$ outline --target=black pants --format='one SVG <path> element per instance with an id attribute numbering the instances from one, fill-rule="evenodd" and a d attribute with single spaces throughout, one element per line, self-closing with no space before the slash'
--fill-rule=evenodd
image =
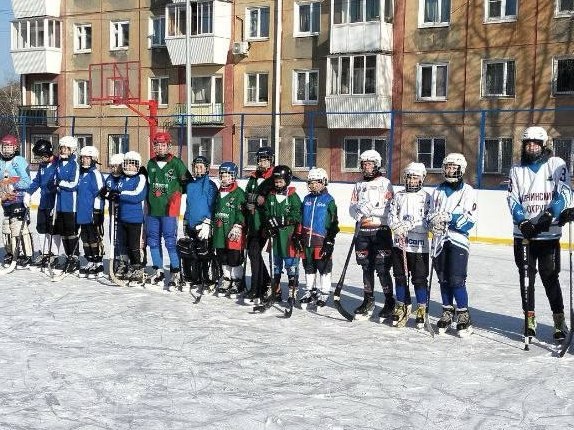
<path id="1" fill-rule="evenodd" d="M 262 251 L 266 241 L 262 236 L 257 234 L 257 235 L 248 236 L 247 243 L 247 253 L 249 258 L 251 270 L 251 283 L 250 288 L 256 297 L 262 297 L 264 292 L 271 283 L 271 280 L 267 268 L 263 262 Z"/>
<path id="2" fill-rule="evenodd" d="M 551 309 L 553 313 L 560 313 L 564 312 L 563 297 L 559 281 L 560 263 L 560 247 L 559 240 L 533 240 L 529 241 L 528 250 L 528 304 L 525 303 L 525 274 L 522 239 L 514 238 L 514 254 L 515 262 L 518 268 L 520 279 L 520 286 L 523 310 L 534 311 L 535 307 L 534 286 L 537 268 L 549 302 Z"/>
<path id="3" fill-rule="evenodd" d="M 194 285 L 201 285 L 203 282 L 208 283 L 213 281 L 214 276 L 212 275 L 215 271 L 211 270 L 214 258 L 214 252 L 211 239 L 207 240 L 202 240 L 198 238 L 198 231 L 194 228 L 186 228 L 186 236 L 190 239 L 191 243 L 185 252 L 180 252 L 182 275 L 186 281 Z"/>
<path id="4" fill-rule="evenodd" d="M 125 248 L 131 265 L 140 265 L 142 262 L 142 251 L 141 247 L 142 223 L 127 223 L 118 221 L 118 230 L 122 230 L 119 236 L 124 238 L 125 242 Z"/>
<path id="5" fill-rule="evenodd" d="M 80 235 L 82 242 L 85 256 L 88 261 L 93 262 L 101 262 L 103 258 L 103 244 L 102 240 L 103 234 L 103 227 L 91 224 L 81 225 Z M 65 254 L 70 255 L 67 250 Z"/>
<path id="6" fill-rule="evenodd" d="M 37 216 L 37 222 L 36 229 L 39 234 L 47 234 L 51 233 L 52 227 L 52 222 L 53 220 L 51 214 L 53 209 L 38 209 Z"/>
<path id="7" fill-rule="evenodd" d="M 429 274 L 429 253 L 424 253 L 406 252 L 407 269 L 410 273 L 411 278 L 414 289 L 417 296 L 417 302 L 419 302 L 419 298 L 424 295 L 426 298 L 427 281 Z M 397 247 L 393 247 L 392 252 L 392 262 L 395 284 L 397 300 L 402 301 L 407 304 L 411 304 L 411 298 L 409 289 L 407 287 L 408 283 L 407 276 L 405 272 L 403 250 Z M 401 287 L 405 289 L 404 299 L 400 291 Z M 424 294 L 418 290 L 425 290 Z"/>
<path id="8" fill-rule="evenodd" d="M 356 261 L 362 267 L 363 273 L 364 292 L 371 295 L 374 291 L 374 273 L 376 272 L 384 292 L 385 296 L 393 294 L 393 284 L 390 272 L 392 265 L 391 251 L 392 247 L 392 236 L 389 226 L 385 226 L 371 234 L 359 234 L 356 239 L 355 245 Z"/>
<path id="9" fill-rule="evenodd" d="M 67 256 L 75 255 L 79 255 L 78 244 L 78 228 L 76 224 L 76 214 L 73 212 L 57 212 L 55 221 L 53 234 L 62 236 L 62 243 L 64 247 L 64 250 Z"/>

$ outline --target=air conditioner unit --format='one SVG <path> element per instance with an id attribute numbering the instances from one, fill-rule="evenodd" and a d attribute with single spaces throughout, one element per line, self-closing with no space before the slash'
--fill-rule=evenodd
<path id="1" fill-rule="evenodd" d="M 232 48 L 232 53 L 235 55 L 242 55 L 246 56 L 248 55 L 249 47 L 249 42 L 242 41 L 240 42 L 234 42 Z"/>

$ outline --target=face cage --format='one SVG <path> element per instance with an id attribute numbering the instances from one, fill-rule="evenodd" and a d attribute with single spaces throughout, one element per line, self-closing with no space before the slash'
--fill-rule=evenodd
<path id="1" fill-rule="evenodd" d="M 360 162 L 361 170 L 362 172 L 364 177 L 370 177 L 375 176 L 378 171 L 379 171 L 380 167 L 378 167 L 376 161 L 374 160 L 363 160 Z M 372 162 L 373 164 L 373 168 L 372 172 L 366 172 L 364 165 L 365 162 Z"/>
<path id="2" fill-rule="evenodd" d="M 457 182 L 461 179 L 463 175 L 462 172 L 461 167 L 462 166 L 450 163 L 443 166 L 443 176 L 446 182 L 452 183 Z M 446 169 L 448 165 L 454 165 L 458 168 L 452 173 L 447 173 Z"/>
<path id="3" fill-rule="evenodd" d="M 140 168 L 140 163 L 136 160 L 125 160 L 122 164 L 122 168 L 125 175 L 130 176 L 134 176 L 139 172 Z M 135 167 L 135 170 L 128 169 L 131 167 Z"/>
<path id="4" fill-rule="evenodd" d="M 312 194 L 319 194 L 327 185 L 327 180 L 325 179 L 313 179 L 307 181 L 307 185 L 309 190 Z M 314 184 L 320 184 L 321 186 L 318 190 L 314 190 L 310 187 Z"/>
<path id="5" fill-rule="evenodd" d="M 234 172 L 230 171 L 220 171 L 219 174 L 219 178 L 222 186 L 227 187 L 233 184 L 236 180 L 236 176 Z M 222 177 L 223 174 L 227 174 L 230 176 L 229 177 L 225 179 L 225 180 L 230 182 L 224 182 L 224 179 Z"/>
<path id="6" fill-rule="evenodd" d="M 2 156 L 7 158 L 13 156 L 16 152 L 18 147 L 11 144 L 2 144 L 1 148 L 1 152 Z"/>
<path id="7" fill-rule="evenodd" d="M 195 166 L 198 165 L 203 165 L 205 168 L 205 172 L 199 176 L 204 176 L 208 174 L 209 172 L 209 165 L 202 162 L 198 162 L 200 163 L 193 163 L 192 166 L 193 173 L 195 176 Z"/>
<path id="8" fill-rule="evenodd" d="M 425 180 L 418 175 L 410 174 L 405 174 L 404 177 L 405 186 L 405 190 L 408 192 L 418 192 L 422 187 L 424 181 Z M 418 181 L 418 184 L 413 186 L 414 185 L 409 185 L 409 179 L 415 179 L 415 177 Z"/>

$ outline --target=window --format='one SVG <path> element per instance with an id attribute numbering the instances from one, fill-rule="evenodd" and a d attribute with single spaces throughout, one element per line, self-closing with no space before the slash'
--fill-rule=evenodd
<path id="1" fill-rule="evenodd" d="M 191 1 L 191 35 L 213 34 L 213 1 Z M 186 5 L 168 5 L 167 10 L 167 36 L 173 37 L 186 36 Z"/>
<path id="2" fill-rule="evenodd" d="M 247 166 L 256 166 L 257 163 L 256 158 L 256 153 L 260 147 L 269 146 L 269 139 L 266 137 L 251 137 L 247 139 Z"/>
<path id="3" fill-rule="evenodd" d="M 490 61 L 483 61 L 483 78 L 482 82 L 483 92 L 483 96 L 515 96 L 515 62 L 512 60 L 502 60 Z"/>
<path id="4" fill-rule="evenodd" d="M 53 105 L 58 105 L 58 95 L 57 84 L 53 82 L 36 82 L 32 84 L 32 105 L 42 106 Z"/>
<path id="5" fill-rule="evenodd" d="M 421 64 L 417 65 L 417 100 L 446 100 L 447 96 L 448 68 L 448 64 Z"/>
<path id="6" fill-rule="evenodd" d="M 246 104 L 266 104 L 268 101 L 268 73 L 256 73 L 254 74 L 247 74 L 245 78 L 246 80 Z"/>
<path id="7" fill-rule="evenodd" d="M 74 26 L 74 52 L 78 53 L 87 52 L 91 52 L 92 44 L 92 28 L 91 24 L 78 24 Z"/>
<path id="8" fill-rule="evenodd" d="M 508 174 L 512 163 L 512 138 L 486 138 L 485 141 L 484 169 L 484 173 L 489 173 Z"/>
<path id="9" fill-rule="evenodd" d="M 150 78 L 150 99 L 157 101 L 158 105 L 168 105 L 168 77 L 156 77 L 154 78 Z"/>
<path id="10" fill-rule="evenodd" d="M 553 68 L 553 84 L 554 94 L 574 94 L 574 57 L 570 57 L 568 58 L 555 58 Z"/>
<path id="11" fill-rule="evenodd" d="M 424 137 L 422 138 L 417 138 L 417 161 L 424 164 L 427 169 L 433 169 L 435 170 L 442 169 L 442 163 L 446 153 L 446 138 L 430 137 Z"/>
<path id="12" fill-rule="evenodd" d="M 127 49 L 129 46 L 129 21 L 117 21 L 110 23 L 110 50 Z"/>
<path id="13" fill-rule="evenodd" d="M 269 7 L 259 7 L 257 8 L 247 8 L 246 13 L 247 39 L 263 39 L 269 37 Z"/>
<path id="14" fill-rule="evenodd" d="M 315 137 L 311 140 L 306 137 L 294 137 L 293 140 L 293 160 L 294 160 L 293 164 L 294 168 L 307 169 L 310 167 L 308 163 L 309 155 L 313 155 L 313 159 L 316 160 L 317 139 Z"/>
<path id="15" fill-rule="evenodd" d="M 294 13 L 295 11 L 294 22 L 294 35 L 299 37 L 315 35 L 319 34 L 320 30 L 320 22 L 321 8 L 319 2 L 312 2 L 310 3 L 295 3 Z"/>
<path id="16" fill-rule="evenodd" d="M 485 15 L 486 21 L 508 21 L 516 19 L 517 0 L 485 0 Z"/>
<path id="17" fill-rule="evenodd" d="M 205 77 L 192 77 L 192 104 L 202 104 L 223 103 L 223 91 L 222 82 L 223 80 L 221 76 L 209 76 Z"/>
<path id="18" fill-rule="evenodd" d="M 392 22 L 393 4 L 392 0 L 383 0 L 383 3 L 379 0 L 333 0 L 333 24 L 344 24 L 360 22 L 379 21 L 381 17 L 380 10 L 380 5 L 382 4 L 384 8 L 384 22 Z"/>
<path id="19" fill-rule="evenodd" d="M 330 95 L 351 94 L 375 94 L 376 90 L 376 55 L 361 56 L 352 56 L 334 57 L 329 59 L 330 65 Z"/>
<path id="20" fill-rule="evenodd" d="M 565 162 L 569 170 L 571 177 L 574 172 L 574 153 L 573 155 L 574 147 L 574 138 L 559 138 L 557 139 L 553 139 L 553 147 L 555 156 L 562 158 Z"/>
<path id="21" fill-rule="evenodd" d="M 86 146 L 92 146 L 93 144 L 93 139 L 92 135 L 77 135 L 73 136 L 76 137 L 78 141 L 78 149 L 80 149 Z"/>
<path id="22" fill-rule="evenodd" d="M 165 16 L 161 16 L 159 17 L 155 17 L 150 19 L 149 24 L 149 47 L 156 47 L 165 46 L 165 25 L 166 23 Z"/>
<path id="23" fill-rule="evenodd" d="M 186 36 L 186 11 L 185 6 L 173 6 L 173 8 L 170 4 L 167 8 L 168 15 L 167 16 L 167 36 L 173 37 L 182 36 Z"/>
<path id="24" fill-rule="evenodd" d="M 74 96 L 73 100 L 74 104 L 74 107 L 88 107 L 89 103 L 88 96 L 89 98 L 88 84 L 88 80 L 74 80 Z"/>
<path id="25" fill-rule="evenodd" d="M 108 140 L 108 160 L 112 155 L 120 153 L 125 153 L 129 151 L 129 135 L 125 134 L 119 135 L 109 135 Z"/>
<path id="26" fill-rule="evenodd" d="M 574 0 L 556 0 L 556 16 L 571 16 L 574 12 Z"/>
<path id="27" fill-rule="evenodd" d="M 61 48 L 61 22 L 53 19 L 34 19 L 17 21 L 12 23 L 13 31 L 16 35 L 12 42 L 12 49 L 47 48 Z"/>
<path id="28" fill-rule="evenodd" d="M 450 0 L 419 0 L 419 27 L 445 26 L 449 25 L 450 19 Z"/>
<path id="29" fill-rule="evenodd" d="M 381 138 L 361 137 L 350 137 L 344 139 L 344 153 L 343 168 L 349 170 L 360 170 L 360 154 L 365 151 L 370 149 L 374 149 L 380 154 L 382 159 L 381 168 L 386 171 L 387 161 L 387 141 Z"/>
<path id="30" fill-rule="evenodd" d="M 306 71 L 294 71 L 293 80 L 293 104 L 317 104 L 318 100 L 318 80 L 319 72 L 315 70 L 310 70 Z"/>
<path id="31" fill-rule="evenodd" d="M 209 161 L 211 166 L 219 166 L 222 162 L 222 137 L 198 137 L 194 136 L 192 139 L 192 157 L 194 158 L 198 156 L 205 156 Z"/>

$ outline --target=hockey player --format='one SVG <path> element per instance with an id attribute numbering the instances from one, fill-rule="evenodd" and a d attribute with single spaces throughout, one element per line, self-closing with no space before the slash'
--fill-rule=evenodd
<path id="1" fill-rule="evenodd" d="M 187 201 L 184 219 L 186 237 L 178 240 L 178 249 L 182 262 L 182 274 L 185 281 L 190 282 L 193 288 L 209 282 L 209 257 L 212 253 L 211 235 L 211 224 L 216 196 L 218 192 L 216 184 L 209 178 L 209 162 L 205 156 L 198 156 L 193 159 L 192 166 L 194 180 L 188 183 L 186 190 L 186 197 Z"/>
<path id="2" fill-rule="evenodd" d="M 571 205 L 570 175 L 567 166 L 561 158 L 552 156 L 552 152 L 548 145 L 548 134 L 542 127 L 533 126 L 525 129 L 522 138 L 522 152 L 520 164 L 511 167 L 508 197 L 508 202 L 514 225 L 514 257 L 519 272 L 523 311 L 527 313 L 527 331 L 524 335 L 529 337 L 536 336 L 535 304 L 534 295 L 534 283 L 537 267 L 553 314 L 554 326 L 554 340 L 559 341 L 564 339 L 568 330 L 565 323 L 563 297 L 559 281 L 560 263 L 560 244 L 561 230 L 556 221 L 563 210 Z M 525 253 L 527 258 L 529 286 L 525 286 L 524 259 Z M 524 302 L 527 287 L 528 303 Z M 523 245 L 523 238 L 528 242 Z"/>
<path id="3" fill-rule="evenodd" d="M 77 190 L 77 206 L 76 221 L 79 228 L 85 257 L 89 263 L 79 270 L 80 277 L 87 277 L 95 280 L 103 275 L 103 256 L 104 252 L 103 243 L 104 202 L 100 194 L 104 186 L 104 177 L 97 168 L 97 163 L 99 156 L 99 150 L 93 146 L 84 146 L 80 151 L 80 172 Z"/>
<path id="4" fill-rule="evenodd" d="M 147 163 L 148 181 L 149 185 L 148 198 L 149 212 L 146 217 L 146 235 L 155 273 L 151 278 L 151 283 L 157 285 L 163 284 L 165 277 L 163 270 L 163 258 L 161 244 L 162 237 L 169 256 L 171 277 L 168 285 L 163 288 L 168 292 L 170 287 L 178 285 L 180 280 L 180 264 L 176 246 L 177 236 L 178 217 L 180 213 L 181 199 L 183 190 L 191 176 L 183 162 L 177 157 L 170 153 L 171 137 L 168 132 L 157 132 L 152 139 L 155 156 Z"/>
<path id="5" fill-rule="evenodd" d="M 145 200 L 148 194 L 145 169 L 142 165 L 141 155 L 135 151 L 129 151 L 123 156 L 122 170 L 124 174 L 121 178 L 116 191 L 111 191 L 111 204 L 117 204 L 116 209 L 118 238 L 123 238 L 124 242 L 123 246 L 126 250 L 129 261 L 129 268 L 124 278 L 131 283 L 142 284 L 144 279 L 143 254 L 141 241 L 144 218 L 144 208 Z"/>
<path id="6" fill-rule="evenodd" d="M 294 187 L 290 187 L 292 176 L 291 168 L 284 165 L 279 165 L 273 168 L 272 175 L 274 186 L 264 202 L 263 216 L 265 228 L 268 236 L 272 236 L 273 250 L 273 265 L 272 296 L 277 301 L 281 301 L 281 276 L 284 266 L 287 275 L 289 288 L 296 288 L 298 283 L 299 258 L 298 253 L 303 250 L 300 241 L 295 240 L 299 249 L 295 249 L 295 244 L 292 238 L 301 221 L 301 207 L 302 203 Z"/>
<path id="7" fill-rule="evenodd" d="M 63 136 L 59 142 L 59 158 L 56 165 L 56 170 L 54 186 L 56 187 L 56 216 L 54 224 L 54 235 L 60 235 L 66 257 L 65 265 L 56 267 L 68 273 L 73 273 L 79 270 L 78 232 L 76 222 L 76 212 L 77 190 L 80 171 L 77 159 L 74 153 L 77 149 L 78 143 L 76 138 L 72 136 Z"/>
<path id="8" fill-rule="evenodd" d="M 267 294 L 267 290 L 271 282 L 269 273 L 262 258 L 262 250 L 266 240 L 262 234 L 261 218 L 266 196 L 268 195 L 273 186 L 272 174 L 274 165 L 274 152 L 272 148 L 265 146 L 258 149 L 256 155 L 257 168 L 249 178 L 245 188 L 247 201 L 246 207 L 247 239 L 247 252 L 250 263 L 251 271 L 251 283 L 249 293 L 249 298 L 259 301 Z"/>
<path id="9" fill-rule="evenodd" d="M 334 199 L 327 190 L 328 180 L 327 172 L 323 169 L 315 167 L 309 170 L 307 182 L 310 193 L 304 198 L 302 206 L 301 237 L 293 236 L 295 248 L 303 248 L 303 266 L 305 271 L 306 285 L 306 293 L 299 301 L 303 308 L 314 304 L 318 307 L 324 306 L 333 290 L 331 280 L 332 264 L 332 256 L 336 236 L 339 231 L 337 211 L 337 207 Z"/>
<path id="10" fill-rule="evenodd" d="M 408 320 L 411 310 L 411 297 L 408 285 L 408 278 L 410 273 L 418 306 L 416 314 L 416 322 L 417 328 L 423 328 L 426 311 L 427 295 L 427 281 L 429 273 L 429 252 L 428 229 L 426 221 L 430 205 L 430 194 L 423 189 L 423 185 L 426 175 L 426 169 L 423 163 L 411 162 L 405 167 L 403 175 L 405 189 L 396 193 L 391 201 L 389 221 L 393 234 L 394 243 L 392 251 L 393 271 L 395 282 L 396 302 L 392 320 L 393 326 L 404 327 Z"/>
<path id="11" fill-rule="evenodd" d="M 54 185 L 54 179 L 58 158 L 54 155 L 52 143 L 44 139 L 39 139 L 33 146 L 32 151 L 36 158 L 40 159 L 38 171 L 27 191 L 28 196 L 24 198 L 27 202 L 35 192 L 40 188 L 40 199 L 37 214 L 37 219 L 36 230 L 40 237 L 41 248 L 39 257 L 34 263 L 35 267 L 41 268 L 49 264 L 52 255 L 58 255 L 60 244 L 60 236 L 49 238 L 52 233 L 52 225 L 56 191 Z M 48 249 L 51 244 L 53 249 Z"/>
<path id="12" fill-rule="evenodd" d="M 433 235 L 432 254 L 435 269 L 440 286 L 443 309 L 443 313 L 437 324 L 439 333 L 444 333 L 453 323 L 455 315 L 454 301 L 456 300 L 456 327 L 458 334 L 462 337 L 472 333 L 472 325 L 468 307 L 468 296 L 466 284 L 469 249 L 469 232 L 476 223 L 476 194 L 473 188 L 464 182 L 463 178 L 467 165 L 465 157 L 458 153 L 450 153 L 443 159 L 443 173 L 444 181 L 433 190 L 428 217 L 428 222 Z"/>
<path id="13" fill-rule="evenodd" d="M 0 142 L 0 171 L 1 175 L 0 184 L 0 199 L 4 213 L 2 228 L 6 253 L 3 264 L 9 267 L 15 257 L 18 268 L 26 268 L 30 266 L 33 253 L 33 247 L 31 235 L 29 229 L 29 214 L 28 210 L 29 202 L 29 196 L 26 192 L 31 183 L 28 164 L 24 158 L 19 155 L 19 143 L 17 137 L 10 135 L 5 135 Z M 21 251 L 21 255 L 14 254 Z"/>
<path id="14" fill-rule="evenodd" d="M 380 154 L 374 150 L 366 150 L 360 156 L 360 164 L 363 175 L 363 180 L 356 183 L 353 190 L 349 210 L 350 216 L 356 220 L 358 230 L 355 243 L 356 262 L 363 268 L 364 299 L 361 305 L 355 309 L 355 313 L 359 319 L 367 317 L 374 307 L 374 273 L 376 272 L 382 287 L 385 298 L 385 302 L 378 317 L 383 318 L 390 318 L 394 309 L 395 301 L 393 295 L 393 286 L 390 271 L 392 264 L 391 256 L 392 236 L 388 221 L 390 202 L 393 197 L 393 188 L 389 180 L 383 176 L 380 171 L 382 160 Z"/>
<path id="15" fill-rule="evenodd" d="M 222 270 L 222 278 L 216 293 L 220 296 L 228 296 L 234 299 L 241 291 L 244 273 L 243 263 L 245 242 L 245 235 L 244 230 L 245 220 L 243 212 L 245 203 L 245 192 L 237 184 L 236 180 L 238 172 L 237 165 L 231 162 L 224 162 L 219 166 L 220 189 L 215 201 L 213 220 L 213 245 Z"/>

